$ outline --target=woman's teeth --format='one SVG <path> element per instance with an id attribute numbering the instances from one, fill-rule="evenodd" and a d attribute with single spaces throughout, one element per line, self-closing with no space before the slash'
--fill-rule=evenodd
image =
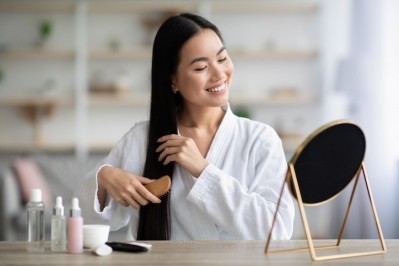
<path id="1" fill-rule="evenodd" d="M 221 85 L 222 86 L 206 89 L 206 90 L 210 92 L 219 92 L 223 90 L 224 90 L 225 86 L 225 84 Z"/>

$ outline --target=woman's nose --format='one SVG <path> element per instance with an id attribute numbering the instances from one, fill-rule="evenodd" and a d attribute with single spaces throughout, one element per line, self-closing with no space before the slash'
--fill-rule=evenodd
<path id="1" fill-rule="evenodd" d="M 213 81 L 217 81 L 223 79 L 224 75 L 224 70 L 222 66 L 218 65 L 217 65 L 213 67 L 211 79 Z"/>

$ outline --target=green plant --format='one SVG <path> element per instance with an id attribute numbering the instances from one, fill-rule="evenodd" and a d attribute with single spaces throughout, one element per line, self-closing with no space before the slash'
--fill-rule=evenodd
<path id="1" fill-rule="evenodd" d="M 41 40 L 45 40 L 51 35 L 52 31 L 52 22 L 49 20 L 42 20 L 39 24 L 39 35 Z"/>
<path id="2" fill-rule="evenodd" d="M 245 107 L 241 106 L 234 108 L 233 113 L 240 117 L 249 118 L 251 118 L 251 114 L 249 109 Z"/>

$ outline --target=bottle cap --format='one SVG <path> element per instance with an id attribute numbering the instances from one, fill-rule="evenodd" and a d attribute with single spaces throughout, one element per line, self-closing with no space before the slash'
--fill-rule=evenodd
<path id="1" fill-rule="evenodd" d="M 72 200 L 72 202 L 70 212 L 70 216 L 73 217 L 77 217 L 81 216 L 81 210 L 79 206 L 79 202 L 78 198 L 74 197 Z"/>
<path id="2" fill-rule="evenodd" d="M 54 215 L 58 215 L 63 216 L 64 214 L 64 208 L 62 204 L 62 197 L 58 196 L 57 195 L 56 202 L 56 203 L 53 209 L 53 213 Z"/>
<path id="3" fill-rule="evenodd" d="M 30 197 L 30 201 L 33 202 L 41 202 L 42 200 L 42 191 L 39 189 L 32 189 L 31 192 Z"/>

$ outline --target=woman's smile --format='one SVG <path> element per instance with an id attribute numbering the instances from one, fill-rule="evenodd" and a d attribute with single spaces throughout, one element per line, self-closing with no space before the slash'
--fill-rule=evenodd
<path id="1" fill-rule="evenodd" d="M 220 85 L 215 87 L 209 88 L 206 89 L 206 91 L 214 93 L 224 93 L 222 92 L 226 91 L 226 90 L 227 85 L 225 81 L 224 83 L 223 83 Z"/>

